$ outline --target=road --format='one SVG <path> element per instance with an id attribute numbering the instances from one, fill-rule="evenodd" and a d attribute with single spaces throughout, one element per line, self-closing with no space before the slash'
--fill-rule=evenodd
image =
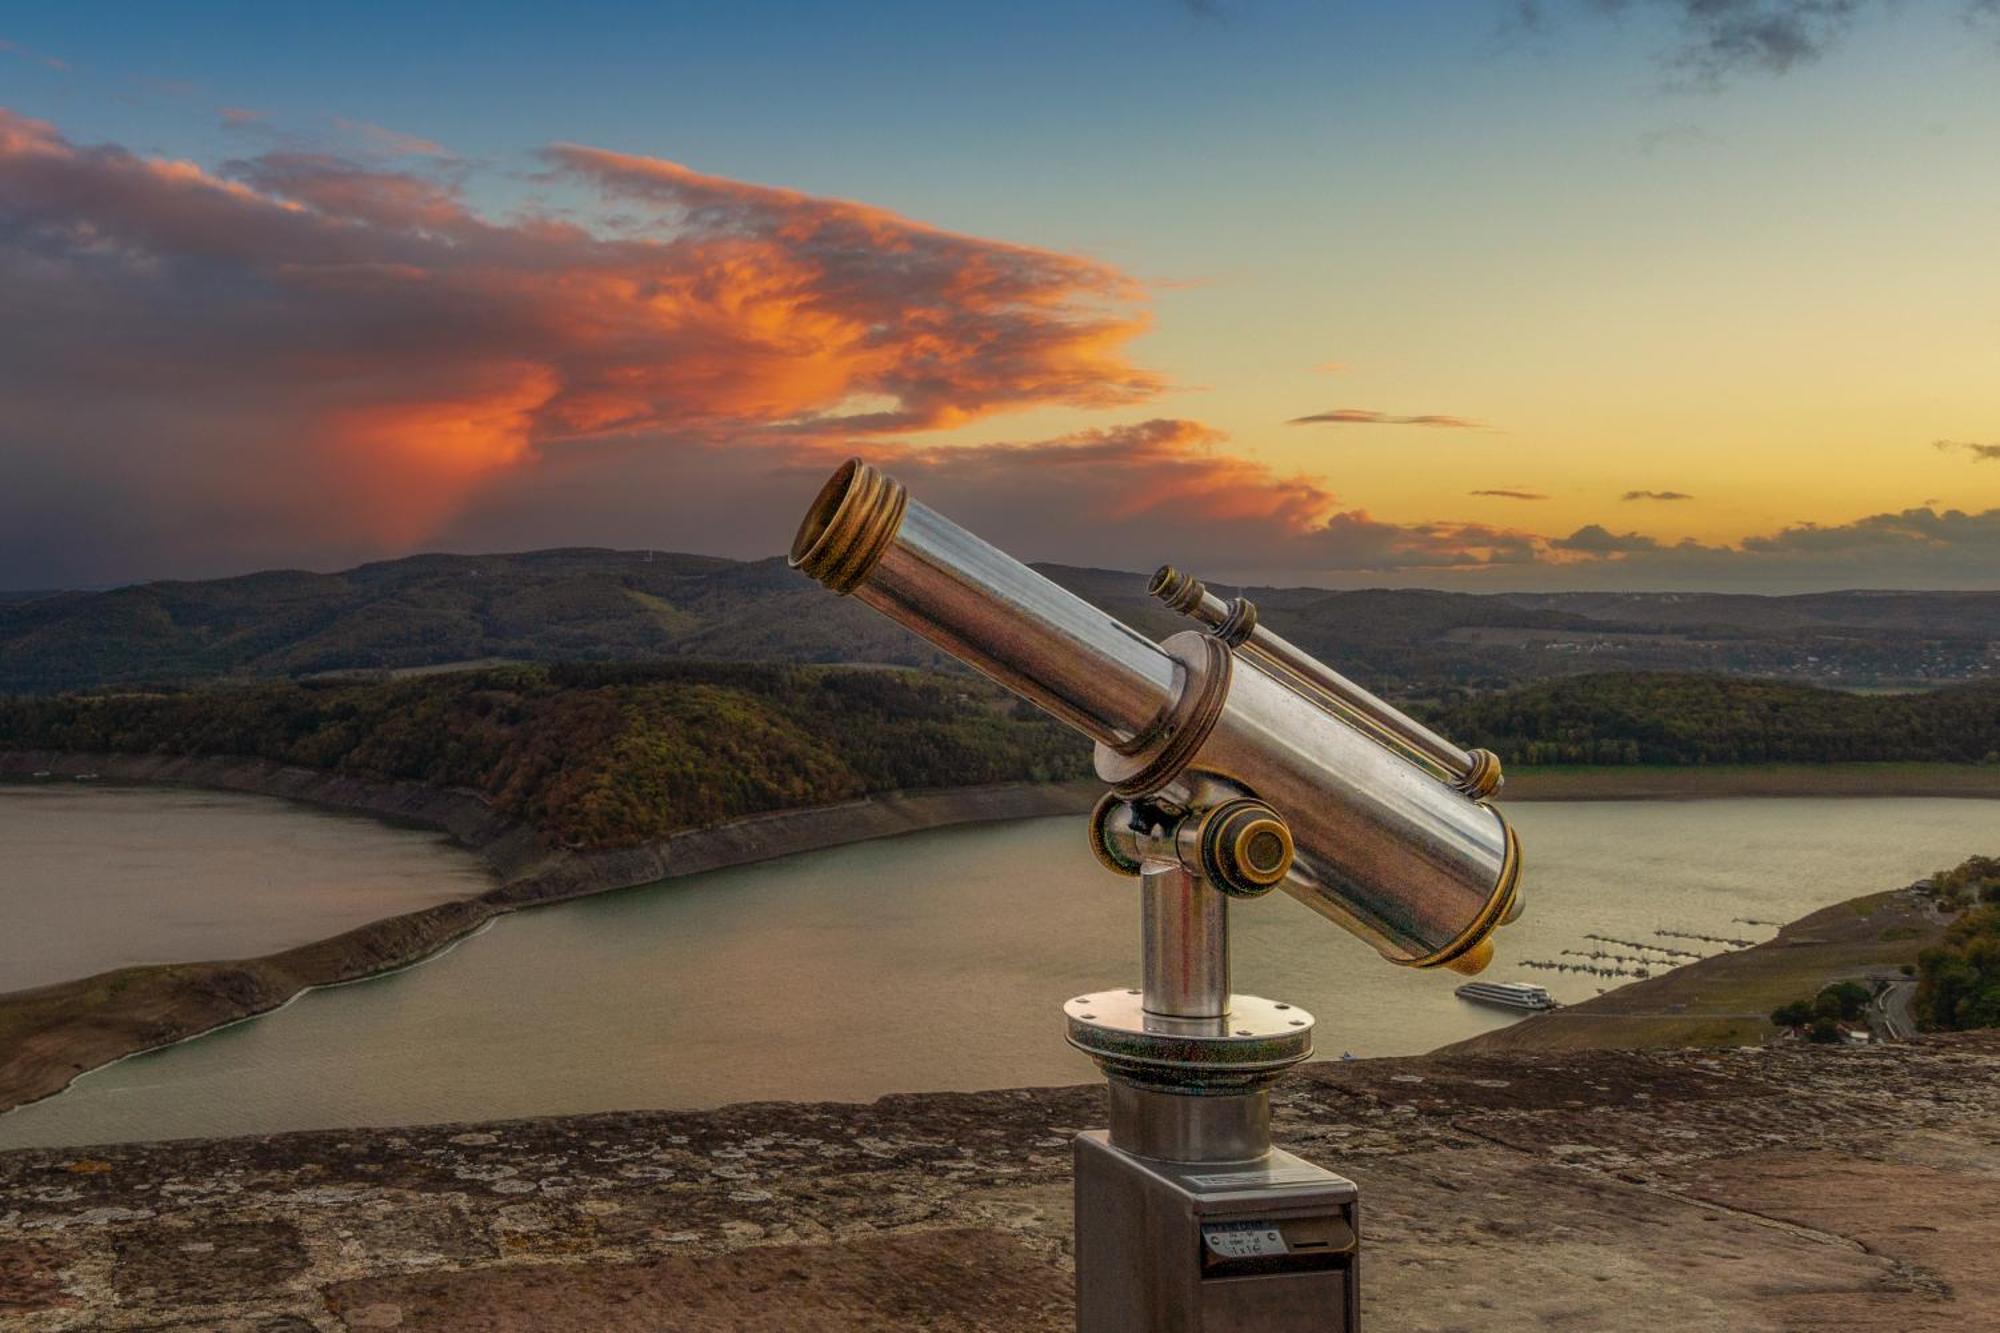
<path id="1" fill-rule="evenodd" d="M 1916 1036 L 1916 1025 L 1910 1006 L 1916 986 L 1914 979 L 1897 977 L 1890 980 L 1886 988 L 1871 1002 L 1869 1012 L 1870 1026 L 1879 1037 L 1891 1040 L 1910 1040 Z"/>

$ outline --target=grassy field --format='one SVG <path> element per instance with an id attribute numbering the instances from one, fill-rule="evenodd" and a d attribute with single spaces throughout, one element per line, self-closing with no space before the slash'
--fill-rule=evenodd
<path id="1" fill-rule="evenodd" d="M 1876 763 L 1704 765 L 1509 765 L 1503 796 L 1506 800 L 1682 799 L 1741 796 L 1912 796 L 2000 798 L 2000 765 L 1898 762 Z"/>

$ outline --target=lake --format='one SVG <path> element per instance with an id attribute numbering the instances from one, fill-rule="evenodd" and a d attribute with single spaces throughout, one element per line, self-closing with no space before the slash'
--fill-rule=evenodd
<path id="1" fill-rule="evenodd" d="M 435 832 L 394 827 L 371 818 L 322 811 L 269 797 L 182 789 L 66 783 L 0 784 L 0 993 L 134 965 L 254 957 L 324 939 L 361 925 L 443 901 L 485 892 L 494 882 L 479 860 Z"/>
<path id="2" fill-rule="evenodd" d="M 504 1117 L 647 1107 L 701 1107 L 752 1099 L 869 1099 L 888 1092 L 1071 1083 L 1095 1078 L 1093 1066 L 1063 1046 L 1060 1003 L 1070 995 L 1134 981 L 1137 943 L 1135 882 L 1106 874 L 1085 850 L 1081 817 L 939 830 L 817 852 L 517 914 L 433 961 L 388 977 L 310 993 L 280 1012 L 86 1075 L 66 1093 L 0 1118 L 0 1147 Z M 1557 959 L 1595 932 L 1640 940 L 1660 928 L 1762 940 L 1775 932 L 1737 919 L 1780 921 L 1864 892 L 1898 886 L 2000 842 L 2000 807 L 1989 801 L 1887 798 L 1524 803 L 1508 808 L 1525 844 L 1527 915 L 1502 933 L 1492 979 L 1533 979 L 1573 1002 L 1612 982 L 1518 967 L 1522 959 Z M 1455 974 L 1398 969 L 1280 893 L 1233 909 L 1237 989 L 1298 1003 L 1316 1015 L 1320 1056 L 1412 1054 L 1513 1020 L 1454 998 Z"/>

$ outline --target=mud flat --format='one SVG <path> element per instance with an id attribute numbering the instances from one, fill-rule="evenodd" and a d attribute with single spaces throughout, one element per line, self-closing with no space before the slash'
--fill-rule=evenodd
<path id="1" fill-rule="evenodd" d="M 893 1097 L 869 1105 L 761 1103 L 693 1113 L 645 1113 L 0 1154 L 0 1324 L 19 1330 L 425 1330 L 1070 1329 L 1069 1137 L 1104 1118 L 1099 1087 Z M 1306 1066 L 1279 1089 L 1278 1141 L 1357 1180 L 1364 1194 L 1363 1316 L 1374 1329 L 1963 1330 L 2000 1321 L 2000 1033 L 1975 1033 L 1862 1049 L 1791 1046 L 1735 1050 L 1472 1053 Z"/>

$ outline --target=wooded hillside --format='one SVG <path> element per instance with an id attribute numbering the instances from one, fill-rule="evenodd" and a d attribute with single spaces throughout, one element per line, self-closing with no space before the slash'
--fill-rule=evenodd
<path id="1" fill-rule="evenodd" d="M 0 748 L 247 756 L 383 779 L 411 780 L 480 791 L 504 811 L 568 845 L 617 846 L 757 812 L 831 802 L 889 790 L 1076 778 L 1089 772 L 1085 744 L 980 679 L 910 671 L 706 664 L 623 666 L 516 667 L 385 682 L 268 684 L 170 694 L 125 693 L 0 701 Z"/>

